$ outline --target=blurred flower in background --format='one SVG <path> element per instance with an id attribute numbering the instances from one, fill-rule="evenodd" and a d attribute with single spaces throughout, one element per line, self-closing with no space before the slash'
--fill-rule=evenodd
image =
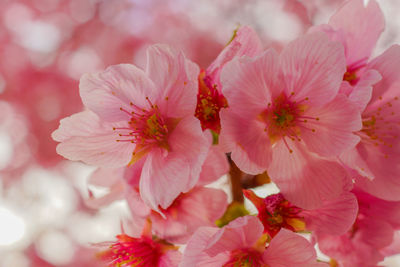
<path id="1" fill-rule="evenodd" d="M 82 110 L 83 106 L 79 96 L 79 78 L 84 73 L 102 70 L 112 64 L 133 63 L 141 67 L 145 66 L 145 49 L 153 43 L 166 43 L 184 51 L 186 56 L 204 69 L 213 61 L 232 36 L 233 31 L 240 25 L 249 25 L 259 34 L 265 48 L 270 47 L 280 50 L 287 43 L 304 33 L 313 24 L 326 23 L 329 17 L 343 0 L 206 0 L 200 1 L 180 0 L 1 0 L 0 5 L 0 241 L 0 266 L 104 266 L 95 257 L 95 249 L 92 244 L 113 239 L 120 231 L 120 222 L 131 218 L 126 202 L 118 201 L 97 211 L 86 206 L 85 201 L 89 196 L 89 190 L 98 196 L 106 195 L 108 190 L 100 187 L 88 187 L 87 181 L 94 168 L 80 163 L 66 161 L 56 153 L 56 142 L 51 139 L 51 133 L 58 127 L 60 119 Z M 393 43 L 400 43 L 400 22 L 397 15 L 400 10 L 400 2 L 396 0 L 381 0 L 380 4 L 386 16 L 386 29 L 374 53 L 379 54 Z M 385 266 L 396 266 L 396 262 L 389 258 Z M 220 185 L 228 187 L 228 182 L 222 178 Z"/>

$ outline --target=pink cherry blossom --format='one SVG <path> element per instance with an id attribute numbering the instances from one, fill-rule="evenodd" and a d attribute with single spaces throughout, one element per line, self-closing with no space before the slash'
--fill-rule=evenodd
<path id="1" fill-rule="evenodd" d="M 400 53 L 400 47 L 396 45 L 391 47 L 381 55 L 370 62 L 365 69 L 377 70 L 382 76 L 382 80 L 373 86 L 372 96 L 362 113 L 363 127 L 357 134 L 361 137 L 361 142 L 357 145 L 355 149 L 348 151 L 339 157 L 351 170 L 355 170 L 352 174 L 356 179 L 356 184 L 364 190 L 380 198 L 388 200 L 396 201 L 400 200 L 400 183 L 398 179 L 398 173 L 400 170 L 400 143 L 398 138 L 400 119 L 399 115 L 400 109 L 400 81 L 397 71 L 399 67 Z"/>
<path id="2" fill-rule="evenodd" d="M 400 184 L 397 180 L 397 174 L 400 167 L 399 160 L 399 153 L 397 137 L 399 120 L 396 114 L 399 109 L 396 100 L 399 96 L 397 83 L 398 77 L 397 71 L 400 52 L 397 46 L 391 47 L 380 56 L 369 62 L 370 56 L 380 35 L 384 29 L 384 20 L 383 15 L 376 1 L 370 1 L 366 7 L 362 0 L 353 0 L 348 2 L 331 17 L 329 24 L 317 27 L 312 30 L 322 30 L 329 34 L 332 39 L 340 41 L 345 47 L 347 70 L 343 78 L 344 82 L 340 90 L 349 96 L 349 99 L 357 105 L 362 113 L 363 127 L 357 134 L 361 137 L 361 141 L 356 148 L 346 152 L 340 157 L 347 167 L 353 171 L 352 175 L 357 178 L 357 184 L 366 191 L 381 198 L 389 200 L 400 200 Z"/>
<path id="3" fill-rule="evenodd" d="M 222 127 L 220 139 L 222 145 L 232 152 L 232 158 L 239 168 L 248 173 L 253 174 L 261 173 L 267 170 L 270 177 L 278 186 L 287 199 L 295 205 L 307 209 L 312 209 L 321 205 L 323 200 L 333 199 L 340 196 L 349 183 L 344 170 L 334 157 L 353 147 L 359 142 L 360 138 L 352 133 L 361 129 L 361 117 L 356 107 L 343 95 L 338 93 L 345 69 L 345 58 L 340 43 L 330 41 L 324 33 L 312 33 L 299 38 L 288 45 L 279 56 L 274 50 L 268 50 L 261 55 L 253 58 L 241 58 L 228 63 L 221 75 L 223 92 L 229 103 L 229 108 L 221 111 L 221 123 Z"/>
<path id="4" fill-rule="evenodd" d="M 267 235 L 263 235 L 263 226 L 257 218 L 252 216 L 239 217 L 239 218 L 222 228 L 206 227 L 200 227 L 189 241 L 183 255 L 183 259 L 179 267 L 189 267 L 206 266 L 210 267 L 251 266 L 259 267 L 266 266 L 272 267 L 289 266 L 301 266 L 305 267 L 318 266 L 328 266 L 323 263 L 317 263 L 315 250 L 307 240 L 287 230 L 283 229 L 266 245 L 267 239 Z"/>
<path id="5" fill-rule="evenodd" d="M 344 82 L 340 91 L 348 95 L 350 100 L 357 104 L 361 112 L 371 98 L 372 85 L 380 80 L 380 76 L 376 70 L 366 67 L 372 52 L 380 35 L 384 29 L 384 18 L 378 4 L 373 0 L 368 2 L 368 6 L 364 6 L 363 0 L 352 0 L 345 3 L 330 19 L 328 25 L 322 25 L 311 28 L 311 31 L 323 31 L 329 35 L 331 39 L 341 42 L 344 46 L 346 59 L 347 69 L 343 77 Z"/>
<path id="6" fill-rule="evenodd" d="M 334 235 L 339 235 L 348 231 L 353 224 L 356 218 L 358 210 L 358 205 L 355 196 L 351 193 L 346 192 L 336 199 L 328 201 L 324 201 L 322 206 L 317 209 L 310 210 L 306 210 L 295 206 L 285 199 L 281 193 L 271 195 L 264 198 L 260 198 L 252 190 L 244 190 L 245 195 L 256 207 L 258 211 L 258 217 L 264 226 L 264 231 L 273 237 L 279 232 L 281 228 L 285 228 L 295 232 L 305 231 L 303 230 L 322 232 L 328 233 Z"/>
<path id="7" fill-rule="evenodd" d="M 357 189 L 354 193 L 357 197 L 359 205 L 359 212 L 356 220 L 352 228 L 346 233 L 342 235 L 330 235 L 325 233 L 319 232 L 314 233 L 314 237 L 318 243 L 322 252 L 336 260 L 341 266 L 348 267 L 375 266 L 380 261 L 390 252 L 384 250 L 390 247 L 394 240 L 395 230 L 400 229 L 400 202 L 391 202 L 379 199 Z M 393 251 L 393 247 L 389 250 Z M 398 251 L 397 247 L 394 251 Z"/>
<path id="8" fill-rule="evenodd" d="M 60 128 L 53 133 L 53 138 L 61 143 L 57 146 L 58 153 L 71 160 L 81 160 L 86 163 L 99 166 L 116 167 L 135 164 L 139 160 L 144 159 L 140 182 L 141 194 L 146 203 L 156 209 L 168 207 L 181 192 L 187 192 L 196 184 L 210 144 L 202 133 L 199 121 L 193 116 L 196 105 L 196 90 L 198 70 L 197 66 L 185 58 L 183 54 L 165 46 L 155 45 L 148 49 L 148 61 L 146 71 L 127 64 L 112 66 L 102 72 L 83 75 L 80 84 L 80 92 L 84 105 L 90 110 L 75 114 L 61 121 Z"/>

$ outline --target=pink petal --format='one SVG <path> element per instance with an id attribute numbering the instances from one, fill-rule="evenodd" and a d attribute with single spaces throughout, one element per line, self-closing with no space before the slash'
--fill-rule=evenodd
<path id="1" fill-rule="evenodd" d="M 327 235 L 318 234 L 318 244 L 321 251 L 326 255 L 335 259 L 342 265 L 347 267 L 360 266 L 375 266 L 374 263 L 376 264 L 384 258 L 377 249 L 357 240 L 353 240 L 349 238 L 349 234 L 339 236 Z"/>
<path id="2" fill-rule="evenodd" d="M 231 155 L 232 159 L 239 168 L 243 171 L 250 174 L 258 174 L 265 171 L 271 160 L 271 147 L 269 138 L 264 130 L 265 124 L 256 120 L 249 120 L 238 116 L 229 112 L 229 110 L 222 110 L 220 114 L 221 118 L 221 127 L 220 142 L 228 151 L 232 152 Z"/>
<path id="3" fill-rule="evenodd" d="M 155 231 L 156 235 L 174 243 L 186 243 L 189 237 L 201 226 L 213 226 L 215 221 L 222 216 L 228 204 L 227 201 L 227 195 L 222 190 L 211 188 L 197 187 L 183 195 L 177 204 L 171 208 L 173 210 L 164 212 L 166 219 L 163 219 L 161 216 L 157 215 L 151 217 L 153 224 L 153 230 Z"/>
<path id="4" fill-rule="evenodd" d="M 360 204 L 360 212 L 367 217 L 373 217 L 373 218 L 388 222 L 392 227 L 396 228 L 400 228 L 400 201 L 386 201 L 378 198 L 366 193 L 359 190 L 354 190 Z"/>
<path id="5" fill-rule="evenodd" d="M 154 149 L 149 154 L 143 167 L 140 182 L 140 192 L 145 203 L 155 210 L 158 210 L 158 205 L 166 209 L 180 193 L 189 191 L 198 181 L 202 166 L 209 150 L 210 144 L 206 137 L 201 130 L 200 122 L 194 117 L 190 116 L 181 120 L 175 128 L 170 134 L 168 141 L 170 148 L 170 152 L 159 149 Z"/>
<path id="6" fill-rule="evenodd" d="M 356 197 L 351 193 L 345 192 L 340 196 L 336 199 L 328 201 L 324 201 L 322 206 L 320 208 L 313 210 L 305 210 L 300 214 L 305 217 L 306 222 L 306 226 L 308 230 L 322 232 L 334 235 L 339 235 L 343 234 L 349 230 L 352 226 L 355 220 L 358 213 L 358 205 Z"/>
<path id="7" fill-rule="evenodd" d="M 371 101 L 370 103 L 379 102 L 381 97 L 387 94 L 388 89 L 391 87 L 394 82 L 398 81 L 398 69 L 400 69 L 400 45 L 393 45 L 382 54 L 369 63 L 367 67 L 371 69 L 377 70 L 382 76 L 382 80 L 373 86 L 373 91 Z"/>
<path id="8" fill-rule="evenodd" d="M 197 78 L 200 70 L 196 64 L 185 58 L 182 52 L 177 51 L 171 47 L 164 45 L 153 45 L 148 48 L 147 53 L 147 64 L 146 73 L 154 83 L 159 92 L 159 99 L 157 102 L 162 114 L 168 117 L 173 117 L 177 118 L 189 115 L 194 114 L 197 101 L 198 82 Z"/>
<path id="9" fill-rule="evenodd" d="M 346 70 L 346 66 L 343 49 L 340 43 L 332 42 L 325 33 L 317 32 L 302 36 L 285 47 L 281 55 L 281 67 L 285 84 L 284 90 L 287 96 L 293 93 L 292 100 L 299 102 L 308 97 L 307 104 L 312 105 L 322 105 L 331 101 L 335 98 L 340 86 L 344 74 Z"/>
<path id="10" fill-rule="evenodd" d="M 369 169 L 368 165 L 365 161 L 361 156 L 357 148 L 355 148 L 348 151 L 347 151 L 340 155 L 340 160 L 349 168 L 353 169 L 357 172 L 362 176 L 372 180 L 376 177 L 375 176 L 371 170 Z"/>
<path id="11" fill-rule="evenodd" d="M 247 26 L 243 26 L 236 31 L 235 36 L 232 41 L 228 44 L 213 62 L 209 66 L 206 71 L 206 75 L 210 77 L 214 82 L 219 83 L 220 79 L 220 74 L 222 69 L 226 63 L 230 61 L 235 57 L 239 57 L 246 56 L 253 57 L 262 52 L 262 48 L 260 40 L 255 31 L 251 27 Z M 217 88 L 220 89 L 220 85 L 218 84 Z"/>
<path id="12" fill-rule="evenodd" d="M 368 59 L 370 56 L 380 35 L 384 29 L 384 18 L 381 10 L 375 0 L 371 0 L 365 8 L 363 0 L 353 0 L 348 2 L 331 17 L 329 23 L 335 30 L 342 30 L 345 36 L 345 43 L 347 62 L 350 65 L 358 61 Z"/>
<path id="13" fill-rule="evenodd" d="M 212 237 L 207 246 L 205 250 L 206 253 L 213 257 L 220 253 L 228 251 L 232 251 L 236 249 L 252 247 L 260 237 L 262 235 L 264 227 L 257 217 L 251 216 L 244 216 L 236 219 L 221 229 Z"/>
<path id="14" fill-rule="evenodd" d="M 140 180 L 140 193 L 143 200 L 148 206 L 157 211 L 159 210 L 159 205 L 165 209 L 169 206 L 180 193 L 185 191 L 190 177 L 190 168 L 187 161 L 183 158 L 176 154 L 165 157 L 163 151 L 159 150 L 154 150 L 148 154 L 145 164 L 144 164 Z"/>
<path id="15" fill-rule="evenodd" d="M 293 152 L 290 153 L 288 147 L 281 141 L 277 143 L 273 148 L 273 160 L 271 165 L 268 169 L 269 176 L 277 185 L 286 198 L 296 206 L 306 209 L 315 209 L 322 205 L 322 201 L 332 199 L 339 197 L 349 182 L 348 178 L 344 169 L 336 162 L 321 158 L 313 154 L 306 152 L 305 148 L 298 144 L 288 140 L 288 145 Z"/>
<path id="16" fill-rule="evenodd" d="M 372 96 L 372 85 L 376 84 L 377 82 L 381 80 L 381 76 L 377 71 L 373 70 L 367 70 L 361 75 L 360 79 L 353 89 L 351 93 L 349 95 L 349 100 L 356 104 L 360 112 L 362 112 L 366 107 Z"/>
<path id="17" fill-rule="evenodd" d="M 202 168 L 197 186 L 206 185 L 215 181 L 224 175 L 228 173 L 230 167 L 226 155 L 218 145 L 212 145 L 208 153 L 207 157 L 202 167 Z"/>
<path id="18" fill-rule="evenodd" d="M 306 111 L 305 116 L 307 116 L 320 119 L 318 121 L 311 119 L 302 125 L 309 127 L 306 129 L 302 129 L 301 136 L 309 150 L 323 156 L 330 157 L 337 156 L 345 151 L 354 147 L 360 141 L 360 137 L 352 133 L 362 129 L 361 115 L 357 108 L 346 96 L 339 94 L 333 101 L 321 107 L 310 107 L 310 109 Z M 312 127 L 315 131 L 311 131 Z"/>
<path id="19" fill-rule="evenodd" d="M 209 151 L 211 144 L 202 130 L 199 120 L 192 115 L 181 120 L 170 135 L 168 141 L 171 148 L 169 155 L 176 155 L 184 159 L 190 167 L 190 177 L 187 184 L 184 184 L 185 188 L 183 192 L 186 192 L 195 186 L 199 178 L 203 164 L 205 161 Z"/>
<path id="20" fill-rule="evenodd" d="M 226 64 L 221 74 L 221 82 L 223 86 L 223 94 L 226 98 L 229 106 L 228 110 L 236 114 L 240 114 L 240 116 L 249 120 L 255 119 L 260 113 L 266 109 L 269 102 L 271 102 L 271 91 L 278 96 L 282 89 L 279 85 L 279 80 L 277 76 L 278 72 L 278 56 L 276 52 L 270 49 L 259 56 L 251 59 L 246 57 L 234 60 Z"/>
<path id="21" fill-rule="evenodd" d="M 132 65 L 126 64 L 121 64 L 108 67 L 105 71 L 97 73 L 83 75 L 80 81 L 80 94 L 84 105 L 94 112 L 99 115 L 101 119 L 112 122 L 125 121 L 129 121 L 130 115 L 120 110 L 121 107 L 127 110 L 131 110 L 130 105 L 131 102 L 140 108 L 149 108 L 149 104 L 146 97 L 153 101 L 157 98 L 157 92 L 153 83 L 142 70 Z"/>
<path id="22" fill-rule="evenodd" d="M 127 142 L 117 142 L 118 136 L 113 130 L 113 127 L 118 127 L 120 125 L 101 122 L 99 118 L 95 113 L 89 111 L 85 111 L 60 120 L 60 127 L 52 135 L 53 139 L 61 142 L 57 147 L 57 153 L 65 157 L 70 160 L 80 160 L 91 165 L 109 167 L 120 167 L 125 165 L 130 161 L 135 145 Z"/>
<path id="23" fill-rule="evenodd" d="M 180 267 L 201 267 L 205 266 L 210 267 L 219 267 L 229 260 L 229 253 L 228 251 L 221 253 L 214 257 L 210 256 L 204 251 L 208 244 L 211 238 L 220 230 L 215 227 L 200 227 L 195 233 L 189 241 L 185 249 Z"/>
<path id="24" fill-rule="evenodd" d="M 362 242 L 367 244 L 375 248 L 382 248 L 390 245 L 393 240 L 393 229 L 390 224 L 385 221 L 381 220 L 375 220 L 368 218 L 358 222 L 359 231 L 356 242 Z"/>
<path id="25" fill-rule="evenodd" d="M 126 199 L 131 212 L 134 220 L 137 220 L 144 219 L 151 214 L 151 209 L 145 204 L 140 195 L 138 188 L 130 187 L 127 186 L 125 192 L 125 197 Z"/>
<path id="26" fill-rule="evenodd" d="M 393 238 L 393 242 L 388 246 L 382 249 L 381 252 L 385 257 L 394 255 L 400 253 L 400 232 L 396 231 L 394 234 Z"/>
<path id="27" fill-rule="evenodd" d="M 182 259 L 182 254 L 181 252 L 177 250 L 170 249 L 162 255 L 158 263 L 158 266 L 156 267 L 178 267 Z"/>
<path id="28" fill-rule="evenodd" d="M 144 163 L 146 162 L 146 157 L 143 157 L 139 160 L 138 160 L 135 164 L 127 166 L 128 167 L 124 168 L 124 174 L 123 174 L 125 182 L 127 183 L 129 187 L 134 188 L 135 188 L 139 187 L 140 179 Z"/>
<path id="29" fill-rule="evenodd" d="M 304 238 L 290 231 L 285 229 L 281 229 L 279 233 L 272 239 L 269 245 L 265 251 L 263 255 L 263 259 L 266 264 L 271 267 L 298 266 L 308 267 L 309 266 L 318 266 L 316 259 L 316 253 L 312 245 Z M 323 266 L 328 266 L 326 265 L 320 265 Z"/>
<path id="30" fill-rule="evenodd" d="M 370 180 L 363 177 L 357 177 L 356 184 L 365 191 L 380 198 L 391 201 L 400 201 L 400 182 L 398 178 L 398 174 L 400 171 L 400 154 L 389 153 L 383 149 L 378 148 L 372 144 L 362 143 L 357 146 L 357 150 L 368 166 L 370 171 L 374 174 L 374 179 Z"/>
<path id="31" fill-rule="evenodd" d="M 167 250 L 160 258 L 157 267 L 178 267 L 179 263 L 181 262 L 182 256 L 181 252 L 177 250 Z"/>

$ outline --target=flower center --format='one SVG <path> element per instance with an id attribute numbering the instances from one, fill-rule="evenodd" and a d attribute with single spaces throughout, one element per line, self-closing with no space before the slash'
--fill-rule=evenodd
<path id="1" fill-rule="evenodd" d="M 357 82 L 359 78 L 357 76 L 355 71 L 349 71 L 349 70 L 344 74 L 343 79 L 344 81 L 348 81 L 350 84 L 354 86 Z"/>
<path id="2" fill-rule="evenodd" d="M 216 85 L 212 85 L 210 81 L 206 77 L 205 71 L 202 71 L 199 75 L 198 79 L 199 83 L 199 91 L 197 97 L 197 104 L 195 112 L 195 116 L 200 120 L 201 124 L 203 130 L 210 129 L 219 134 L 221 126 L 220 123 L 220 118 L 219 113 L 221 109 L 227 107 L 227 102 L 224 96 L 217 91 Z"/>
<path id="3" fill-rule="evenodd" d="M 364 58 L 360 60 L 355 62 L 348 66 L 346 72 L 344 73 L 343 80 L 348 82 L 353 86 L 357 84 L 360 79 L 358 75 L 357 74 L 360 70 L 366 66 L 366 61 L 367 63 L 368 58 Z"/>
<path id="4" fill-rule="evenodd" d="M 230 259 L 222 266 L 225 267 L 266 267 L 267 265 L 263 263 L 262 254 L 261 252 L 252 248 L 247 248 L 245 249 L 241 249 L 235 250 L 230 253 Z"/>
<path id="5" fill-rule="evenodd" d="M 113 130 L 118 132 L 120 137 L 123 137 L 127 139 L 117 139 L 116 142 L 130 142 L 140 146 L 157 145 L 168 149 L 167 139 L 168 131 L 167 123 L 162 117 L 159 112 L 157 105 L 153 105 L 148 98 L 146 98 L 149 103 L 150 107 L 149 109 L 140 108 L 135 105 L 131 102 L 130 105 L 130 110 L 125 109 L 121 107 L 120 110 L 130 116 L 130 119 L 128 123 L 129 127 L 114 127 Z"/>
<path id="6" fill-rule="evenodd" d="M 258 118 L 262 122 L 266 123 L 266 127 L 264 130 L 268 135 L 272 144 L 282 139 L 286 143 L 285 137 L 289 138 L 293 141 L 301 141 L 300 136 L 301 133 L 300 128 L 301 125 L 304 129 L 304 124 L 308 122 L 308 119 L 319 120 L 319 118 L 315 118 L 304 116 L 304 113 L 308 107 L 302 103 L 308 101 L 308 96 L 299 102 L 291 101 L 290 97 L 295 94 L 293 93 L 288 98 L 283 92 L 280 96 L 273 100 L 273 102 L 268 104 L 267 109 L 260 114 Z M 310 129 L 314 132 L 316 130 Z M 292 152 L 290 148 L 289 151 Z"/>
<path id="7" fill-rule="evenodd" d="M 128 142 L 136 144 L 131 161 L 129 165 L 133 164 L 145 155 L 154 145 L 169 151 L 170 149 L 168 142 L 168 134 L 175 127 L 179 120 L 173 119 L 165 120 L 160 113 L 157 105 L 153 105 L 150 100 L 146 96 L 149 105 L 149 109 L 141 108 L 130 102 L 129 110 L 121 107 L 121 112 L 127 113 L 130 117 L 128 123 L 128 127 L 114 127 L 113 130 L 118 132 L 118 136 L 125 139 L 117 139 L 116 142 Z"/>
<path id="8" fill-rule="evenodd" d="M 258 216 L 260 220 L 264 226 L 264 232 L 267 232 L 272 238 L 279 232 L 281 228 L 285 228 L 294 231 L 301 231 L 305 229 L 305 224 L 304 219 L 301 215 L 302 209 L 295 206 L 285 199 L 281 193 L 271 195 L 263 199 L 257 196 L 253 191 L 249 190 L 245 190 L 244 193 L 246 197 L 255 205 L 258 211 Z"/>
<path id="9" fill-rule="evenodd" d="M 162 253 L 161 245 L 155 242 L 148 237 L 136 238 L 131 237 L 125 234 L 117 235 L 118 241 L 111 244 L 108 250 L 104 252 L 99 255 L 102 259 L 110 261 L 109 266 L 142 266 L 144 267 L 157 266 Z"/>
<path id="10" fill-rule="evenodd" d="M 398 138 L 399 134 L 400 123 L 398 117 L 394 104 L 390 101 L 384 101 L 382 97 L 379 97 L 377 108 L 366 116 L 363 113 L 363 128 L 358 134 L 364 142 L 369 143 L 375 146 L 380 146 L 387 149 L 384 150 L 388 152 L 387 148 L 392 148 L 394 143 L 397 143 L 396 139 Z M 398 97 L 394 97 L 393 100 L 398 102 L 399 98 Z M 387 158 L 388 154 L 383 155 Z"/>

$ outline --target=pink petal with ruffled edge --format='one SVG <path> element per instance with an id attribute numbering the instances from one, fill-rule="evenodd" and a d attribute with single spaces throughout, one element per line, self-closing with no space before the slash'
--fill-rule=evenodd
<path id="1" fill-rule="evenodd" d="M 126 64 L 121 64 L 108 67 L 105 71 L 92 74 L 84 74 L 80 81 L 80 95 L 85 106 L 97 114 L 103 120 L 111 122 L 125 121 L 128 122 L 131 116 L 119 109 L 131 110 L 130 105 L 131 102 L 140 108 L 148 108 L 147 96 L 151 101 L 155 101 L 160 93 L 156 88 L 153 82 L 147 76 L 144 71 L 132 65 Z"/>
<path id="2" fill-rule="evenodd" d="M 355 148 L 345 152 L 339 156 L 340 161 L 344 164 L 344 165 L 351 173 L 350 175 L 357 177 L 359 175 L 371 180 L 375 178 L 375 176 L 371 170 L 369 169 L 368 165 L 364 159 L 363 159 L 358 151 L 358 149 L 362 148 L 362 145 L 359 145 Z"/>
<path id="3" fill-rule="evenodd" d="M 311 267 L 323 266 L 327 267 L 330 265 L 323 263 L 318 263 L 316 259 L 316 253 L 312 245 L 304 238 L 290 231 L 285 229 L 281 229 L 279 233 L 272 239 L 269 245 L 265 251 L 263 255 L 263 259 L 266 264 L 271 267 L 284 267 L 286 266 Z"/>
<path id="4" fill-rule="evenodd" d="M 362 173 L 356 177 L 357 185 L 366 191 L 385 200 L 396 201 L 400 200 L 400 182 L 397 175 L 400 170 L 400 155 L 399 150 L 400 144 L 397 137 L 400 130 L 399 121 L 400 123 L 400 115 L 398 111 L 400 108 L 400 102 L 392 97 L 399 95 L 400 83 L 393 83 L 390 87 L 386 89 L 384 96 L 373 103 L 368 105 L 367 110 L 362 114 L 368 119 L 367 123 L 373 121 L 373 130 L 366 128 L 365 132 L 371 136 L 364 135 L 362 141 L 357 147 L 357 152 L 367 165 L 375 178 L 371 181 L 361 177 Z"/>
<path id="5" fill-rule="evenodd" d="M 160 151 L 153 151 L 148 155 L 142 171 L 140 182 L 140 194 L 145 203 L 154 210 L 159 211 L 159 204 L 163 209 L 167 208 L 180 193 L 186 190 L 186 185 L 190 177 L 190 170 L 188 162 L 183 158 L 178 155 L 169 155 L 165 158 L 163 151 L 159 150 Z"/>
<path id="6" fill-rule="evenodd" d="M 205 251 L 209 256 L 214 257 L 221 253 L 238 249 L 245 248 L 251 248 L 257 241 L 261 237 L 264 228 L 262 224 L 257 217 L 251 216 L 243 216 L 245 217 L 240 217 L 231 222 L 227 225 L 220 229 L 209 241 Z"/>
<path id="7" fill-rule="evenodd" d="M 355 193 L 360 204 L 360 212 L 367 217 L 369 217 L 377 219 L 388 222 L 392 227 L 397 229 L 400 228 L 400 201 L 388 201 L 380 199 L 374 196 L 360 190 L 354 190 L 354 194 Z"/>
<path id="8" fill-rule="evenodd" d="M 157 103 L 162 114 L 167 117 L 178 118 L 194 114 L 197 101 L 197 89 L 198 83 L 197 78 L 199 73 L 199 69 L 197 65 L 189 60 L 186 59 L 182 52 L 180 52 L 166 45 L 153 45 L 148 48 L 147 53 L 147 64 L 146 73 L 153 82 L 160 93 Z"/>
<path id="9" fill-rule="evenodd" d="M 309 128 L 301 127 L 301 137 L 309 150 L 322 156 L 329 157 L 337 156 L 343 152 L 352 148 L 360 141 L 360 137 L 352 133 L 362 129 L 361 115 L 356 106 L 348 100 L 346 96 L 339 94 L 333 101 L 321 107 L 315 107 L 311 106 L 305 113 L 306 116 L 318 118 L 318 121 L 310 119 L 304 126 Z M 315 130 L 311 132 L 310 127 Z"/>
<path id="10" fill-rule="evenodd" d="M 102 122 L 96 114 L 90 111 L 83 111 L 61 120 L 59 128 L 52 133 L 52 139 L 62 142 L 57 145 L 57 153 L 65 157 L 70 160 L 80 160 L 90 165 L 110 167 L 119 167 L 125 165 L 130 161 L 135 145 L 129 143 L 117 142 L 118 137 L 113 130 L 113 127 L 117 127 L 121 125 Z"/>
<path id="11" fill-rule="evenodd" d="M 235 57 L 239 57 L 246 56 L 252 57 L 262 52 L 262 47 L 261 42 L 258 36 L 255 31 L 251 28 L 247 26 L 243 26 L 237 30 L 233 39 L 223 50 L 218 56 L 210 65 L 206 70 L 206 74 L 213 82 L 217 84 L 217 90 L 221 91 L 220 79 L 219 79 L 221 71 L 225 64 L 230 61 Z"/>
<path id="12" fill-rule="evenodd" d="M 271 99 L 274 94 L 278 95 L 283 89 L 277 76 L 279 69 L 279 61 L 277 53 L 271 49 L 266 51 L 262 54 L 253 58 L 244 57 L 236 59 L 226 64 L 221 74 L 221 80 L 223 87 L 223 95 L 228 99 L 229 111 L 249 120 L 254 119 L 266 108 Z"/>
<path id="13" fill-rule="evenodd" d="M 301 216 L 304 216 L 307 230 L 322 232 L 334 235 L 339 235 L 343 234 L 349 230 L 353 224 L 357 216 L 358 212 L 358 203 L 356 197 L 351 193 L 345 192 L 336 199 L 328 201 L 324 201 L 321 207 L 317 209 L 313 210 L 304 210 L 301 212 Z"/>
<path id="14" fill-rule="evenodd" d="M 197 187 L 181 196 L 176 205 L 174 204 L 169 208 L 163 212 L 167 218 L 163 219 L 160 215 L 153 213 L 150 217 L 153 223 L 153 230 L 155 231 L 156 235 L 173 243 L 186 243 L 189 238 L 199 227 L 206 226 L 213 226 L 215 221 L 222 216 L 228 204 L 226 194 L 222 190 L 202 187 Z"/>
<path id="15" fill-rule="evenodd" d="M 340 43 L 331 41 L 325 33 L 317 32 L 302 36 L 286 46 L 282 52 L 280 60 L 281 68 L 285 85 L 283 89 L 287 96 L 291 96 L 292 101 L 302 102 L 304 99 L 308 99 L 305 104 L 313 106 L 321 106 L 329 102 L 335 98 L 341 84 L 342 79 L 346 69 L 346 65 L 343 48 Z"/>
<path id="16" fill-rule="evenodd" d="M 181 252 L 180 251 L 171 249 L 172 250 L 167 250 L 160 258 L 157 267 L 178 267 L 180 262 L 181 262 L 182 256 Z"/>
<path id="17" fill-rule="evenodd" d="M 370 56 L 381 33 L 383 32 L 385 24 L 383 14 L 375 0 L 370 0 L 366 8 L 364 5 L 363 0 L 354 0 L 346 2 L 331 18 L 329 24 L 336 30 L 341 30 L 344 36 L 345 43 L 344 43 L 348 65 L 355 63 L 361 60 L 367 60 Z"/>
<path id="18" fill-rule="evenodd" d="M 184 252 L 182 261 L 179 266 L 182 267 L 205 267 L 203 266 L 212 267 L 221 267 L 224 263 L 228 261 L 229 257 L 229 251 L 221 253 L 214 257 L 211 257 L 204 251 L 208 244 L 210 240 L 220 229 L 213 227 L 200 227 L 195 233 L 188 242 Z"/>
<path id="19" fill-rule="evenodd" d="M 170 146 L 170 151 L 168 152 L 160 149 L 151 151 L 148 155 L 143 167 L 140 183 L 140 193 L 145 203 L 153 209 L 158 211 L 158 205 L 166 209 L 180 193 L 189 191 L 197 183 L 201 171 L 201 167 L 204 162 L 208 152 L 210 144 L 201 129 L 199 121 L 194 117 L 186 117 L 180 121 L 169 137 L 168 141 Z"/>
<path id="20" fill-rule="evenodd" d="M 271 161 L 270 145 L 270 141 L 267 134 L 264 132 L 265 125 L 259 121 L 253 120 L 249 120 L 236 116 L 227 110 L 222 110 L 220 114 L 221 118 L 221 131 L 220 142 L 226 149 L 226 150 L 231 152 L 231 156 L 236 165 L 243 171 L 250 174 L 258 174 L 264 172 Z"/>
<path id="21" fill-rule="evenodd" d="M 354 267 L 375 266 L 379 261 L 383 260 L 383 255 L 377 249 L 359 241 L 353 241 L 346 235 L 337 236 L 320 234 L 318 237 L 318 245 L 320 250 L 326 255 L 330 257 L 335 259 L 341 266 L 346 267 Z"/>
<path id="22" fill-rule="evenodd" d="M 360 79 L 354 87 L 351 92 L 348 96 L 350 101 L 351 101 L 355 104 L 356 104 L 360 112 L 364 110 L 371 99 L 373 90 L 371 85 L 373 85 L 380 81 L 382 77 L 376 70 L 368 69 L 361 75 Z"/>
<path id="23" fill-rule="evenodd" d="M 282 142 L 278 142 L 273 148 L 273 161 L 268 170 L 269 175 L 289 201 L 296 206 L 306 209 L 314 209 L 320 207 L 324 200 L 334 199 L 340 196 L 343 191 L 351 182 L 347 176 L 345 170 L 336 162 L 321 158 L 306 151 L 305 147 L 289 140 L 286 142 L 293 152 L 291 153 L 286 145 Z"/>
<path id="24" fill-rule="evenodd" d="M 395 255 L 400 253 L 400 232 L 398 231 L 397 230 L 394 234 L 393 238 L 393 242 L 388 246 L 384 248 L 380 251 L 385 257 Z"/>
<path id="25" fill-rule="evenodd" d="M 374 179 L 372 180 L 360 176 L 356 177 L 356 184 L 365 191 L 380 198 L 391 201 L 400 201 L 400 182 L 398 178 L 398 174 L 400 171 L 400 155 L 391 155 L 386 158 L 386 153 L 377 149 L 374 145 L 370 144 L 366 145 L 360 144 L 357 149 L 361 156 L 365 161 L 371 171 L 374 175 Z"/>
<path id="26" fill-rule="evenodd" d="M 399 80 L 398 70 L 400 69 L 400 45 L 393 45 L 382 54 L 370 62 L 367 66 L 368 69 L 373 69 L 378 71 L 382 77 L 381 81 L 374 85 L 371 100 L 369 105 L 371 109 L 374 107 L 374 103 L 381 101 L 380 97 L 393 97 L 399 94 L 399 92 L 392 92 L 396 95 L 388 94 L 388 91 L 392 85 L 392 84 Z"/>
<path id="27" fill-rule="evenodd" d="M 199 179 L 196 185 L 198 186 L 210 184 L 229 172 L 230 167 L 225 153 L 221 149 L 218 145 L 212 145 L 208 153 L 207 157 L 202 167 Z"/>

